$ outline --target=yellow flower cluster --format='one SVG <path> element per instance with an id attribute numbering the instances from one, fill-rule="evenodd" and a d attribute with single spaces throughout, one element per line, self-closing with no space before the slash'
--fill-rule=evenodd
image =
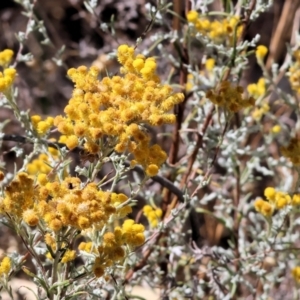
<path id="1" fill-rule="evenodd" d="M 124 204 L 128 199 L 128 198 L 125 194 L 121 193 L 119 194 L 113 193 L 112 192 L 110 196 L 113 204 L 117 209 L 117 210 L 116 214 L 118 218 L 123 218 L 133 211 L 132 210 L 131 206 L 127 205 L 124 205 Z"/>
<path id="2" fill-rule="evenodd" d="M 133 220 L 129 219 L 123 223 L 122 228 L 118 227 L 115 228 L 115 235 L 124 238 L 125 243 L 131 247 L 134 247 L 142 245 L 145 241 L 144 230 L 145 230 L 144 226 L 140 224 L 136 224 Z"/>
<path id="3" fill-rule="evenodd" d="M 260 120 L 263 116 L 264 115 L 270 110 L 270 107 L 268 103 L 263 103 L 261 106 L 257 105 L 254 109 L 252 113 L 253 120 L 254 118 L 256 121 L 260 121 Z"/>
<path id="4" fill-rule="evenodd" d="M 266 94 L 266 83 L 264 78 L 260 78 L 257 83 L 249 84 L 247 87 L 248 94 L 256 99 L 260 98 Z M 269 107 L 268 103 L 265 102 L 261 104 L 256 106 L 252 112 L 252 116 L 256 121 L 260 121 L 260 120 L 264 114 L 266 114 L 270 109 L 270 105 Z M 276 127 L 274 133 L 279 133 L 275 131 L 279 129 Z M 265 46 L 260 46 L 263 47 Z"/>
<path id="5" fill-rule="evenodd" d="M 97 185 L 93 183 L 88 184 L 81 188 L 81 182 L 79 178 L 69 177 L 65 178 L 62 182 L 57 181 L 49 182 L 47 176 L 43 174 L 40 180 L 40 185 L 35 186 L 32 178 L 26 173 L 19 173 L 16 177 L 6 189 L 5 196 L 0 203 L 1 213 L 10 213 L 13 217 L 22 218 L 29 226 L 36 226 L 41 220 L 51 231 L 56 232 L 63 228 L 68 226 L 82 230 L 87 229 L 92 227 L 101 229 L 113 213 L 116 218 L 122 217 L 131 212 L 131 207 L 127 205 L 121 206 L 128 198 L 123 194 L 117 194 L 98 190 Z"/>
<path id="6" fill-rule="evenodd" d="M 271 187 L 267 187 L 264 192 L 265 198 L 266 196 L 267 201 L 266 201 L 262 199 L 257 199 L 254 204 L 255 209 L 264 216 L 269 217 L 273 215 L 274 210 L 278 210 L 282 209 L 288 205 L 292 205 L 296 206 L 300 205 L 300 194 L 294 194 L 292 198 L 288 193 L 286 193 L 281 191 L 277 191 L 273 188 Z"/>
<path id="7" fill-rule="evenodd" d="M 252 97 L 247 98 L 243 98 L 243 88 L 240 86 L 233 87 L 230 82 L 226 81 L 222 81 L 217 91 L 210 90 L 206 93 L 206 97 L 216 105 L 223 107 L 229 111 L 234 112 L 236 112 L 242 109 L 247 107 L 252 106 L 255 104 L 255 99 Z"/>
<path id="8" fill-rule="evenodd" d="M 0 264 L 0 276 L 4 275 L 8 275 L 11 269 L 11 261 L 9 257 L 5 256 L 2 260 Z"/>
<path id="9" fill-rule="evenodd" d="M 46 233 L 44 236 L 44 240 L 46 244 L 46 245 L 50 247 L 53 253 L 55 253 L 57 250 L 57 244 L 55 236 L 49 233 Z M 76 250 L 66 249 L 63 254 L 63 255 L 60 260 L 62 264 L 63 263 L 67 263 L 71 261 L 75 260 L 76 256 Z M 47 251 L 46 256 L 48 259 L 53 260 L 52 254 L 49 251 L 48 253 Z M 65 249 L 67 245 L 65 244 L 67 243 L 63 243 L 61 249 Z"/>
<path id="10" fill-rule="evenodd" d="M 44 120 L 42 120 L 41 116 L 37 115 L 35 115 L 31 117 L 31 119 L 33 127 L 40 137 L 41 136 L 42 136 L 49 132 L 50 129 L 53 125 L 54 120 L 53 117 L 48 117 Z"/>
<path id="11" fill-rule="evenodd" d="M 215 20 L 211 21 L 207 18 L 202 16 L 196 11 L 192 10 L 187 13 L 187 18 L 188 22 L 193 24 L 196 30 L 203 35 L 206 36 L 215 42 L 218 43 L 228 42 L 232 45 L 235 29 L 237 25 L 237 39 L 242 34 L 243 26 L 238 24 L 239 22 L 239 17 L 235 16 L 231 16 L 222 20 Z"/>
<path id="12" fill-rule="evenodd" d="M 89 183 L 84 186 L 79 178 L 71 177 L 67 177 L 62 181 L 55 180 L 49 181 L 48 177 L 41 172 L 38 176 L 36 185 L 32 176 L 24 172 L 16 175 L 15 179 L 6 187 L 4 194 L 4 198 L 0 198 L 0 213 L 4 214 L 9 214 L 19 224 L 22 220 L 30 226 L 35 226 L 39 224 L 44 227 L 45 232 L 44 239 L 46 245 L 50 247 L 49 251 L 46 256 L 50 259 L 53 259 L 52 255 L 58 250 L 57 238 L 61 229 L 73 228 L 81 231 L 92 229 L 101 231 L 111 217 L 113 219 L 123 218 L 132 211 L 131 207 L 128 203 L 128 198 L 125 194 L 99 190 L 95 183 Z M 93 246 L 91 242 L 81 244 L 78 249 L 95 254 L 94 272 L 96 276 L 103 276 L 105 268 L 124 258 L 125 254 L 124 244 L 131 250 L 135 247 L 142 245 L 145 241 L 144 230 L 144 226 L 140 224 L 136 224 L 133 220 L 126 220 L 121 227 L 115 227 L 113 233 L 109 232 L 104 234 L 101 246 L 95 248 L 92 253 Z M 76 258 L 76 251 L 71 249 L 66 249 L 60 260 L 61 263 L 68 263 Z M 5 273 L 10 267 L 4 259 L 0 266 L 0 274 Z M 66 244 L 59 248 L 66 248 Z"/>
<path id="13" fill-rule="evenodd" d="M 104 234 L 102 244 L 92 251 L 93 247 L 91 242 L 86 243 L 82 242 L 79 246 L 79 250 L 88 252 L 96 254 L 96 256 L 94 264 L 93 269 L 95 276 L 99 277 L 103 276 L 105 272 L 105 268 L 112 266 L 116 262 L 122 260 L 125 256 L 125 251 L 124 246 L 125 244 L 131 248 L 133 248 L 142 245 L 145 241 L 144 231 L 145 229 L 143 225 L 134 223 L 134 220 L 126 220 L 121 227 L 116 227 L 113 232 L 108 232 Z"/>
<path id="14" fill-rule="evenodd" d="M 145 205 L 143 208 L 143 212 L 147 219 L 150 224 L 151 227 L 153 228 L 157 227 L 158 223 L 160 220 L 162 216 L 162 210 L 159 208 L 153 208 L 153 207 L 149 205 Z"/>
<path id="15" fill-rule="evenodd" d="M 135 55 L 134 48 L 126 45 L 120 45 L 117 54 L 118 60 L 122 65 L 121 70 L 122 76 L 105 77 L 99 82 L 98 77 L 99 70 L 95 67 L 87 68 L 82 66 L 77 69 L 69 69 L 68 74 L 75 85 L 73 95 L 65 109 L 66 117 L 58 116 L 54 119 L 54 124 L 65 137 L 65 143 L 71 149 L 82 143 L 87 152 L 96 154 L 100 151 L 99 141 L 103 136 L 108 146 L 120 153 L 127 151 L 133 154 L 136 163 L 141 164 L 146 170 L 150 167 L 147 173 L 151 176 L 156 175 L 159 168 L 166 158 L 166 154 L 156 145 L 150 149 L 150 138 L 143 126 L 147 124 L 157 126 L 164 124 L 170 124 L 175 122 L 175 115 L 168 113 L 174 106 L 184 100 L 184 94 L 173 92 L 171 86 L 160 84 L 159 78 L 156 74 L 157 63 L 154 57 L 147 58 L 142 55 Z"/>
<path id="16" fill-rule="evenodd" d="M 40 154 L 38 157 L 31 162 L 27 164 L 26 169 L 27 173 L 31 175 L 42 174 L 46 174 L 50 173 L 52 169 L 49 165 L 49 159 L 47 155 L 48 154 Z M 51 149 L 53 149 L 52 147 Z"/>
<path id="17" fill-rule="evenodd" d="M 63 256 L 61 260 L 62 263 L 67 263 L 71 261 L 75 260 L 76 256 L 76 251 L 74 250 L 67 249 Z"/>
<path id="18" fill-rule="evenodd" d="M 264 201 L 264 200 L 260 198 L 255 201 L 254 206 L 256 210 L 256 211 L 260 213 L 266 217 L 272 216 L 274 211 L 274 208 L 272 204 L 267 201 Z"/>
<path id="19" fill-rule="evenodd" d="M 295 52 L 294 50 L 293 56 L 295 59 L 295 60 L 289 69 L 289 81 L 291 85 L 291 88 L 299 94 L 300 94 L 300 50 L 296 50 Z"/>
<path id="20" fill-rule="evenodd" d="M 39 189 L 39 201 L 35 207 L 36 213 L 46 223 L 49 228 L 55 232 L 59 231 L 63 227 L 70 226 L 81 230 L 91 228 L 92 226 L 101 229 L 108 220 L 111 215 L 117 212 L 117 210 L 111 198 L 111 192 L 98 191 L 96 184 L 91 183 L 81 188 L 81 183 L 80 179 L 72 177 L 67 177 L 60 183 L 56 181 L 47 183 Z M 27 219 L 25 222 L 29 223 Z"/>
<path id="21" fill-rule="evenodd" d="M 23 172 L 16 175 L 15 179 L 6 187 L 5 192 L 5 197 L 3 198 L 0 197 L 0 213 L 7 213 L 11 214 L 13 218 L 17 219 L 21 219 L 24 211 L 29 208 L 33 206 L 35 193 L 34 184 L 34 180 L 26 173 Z"/>
<path id="22" fill-rule="evenodd" d="M 288 146 L 284 147 L 281 147 L 281 149 L 282 155 L 289 159 L 295 166 L 299 166 L 300 164 L 300 139 L 296 138 L 292 138 L 289 143 Z"/>
<path id="23" fill-rule="evenodd" d="M 300 283 L 300 266 L 297 266 L 293 268 L 291 274 L 292 272 L 292 275 L 294 279 L 297 283 Z"/>
<path id="24" fill-rule="evenodd" d="M 43 153 L 41 154 L 26 165 L 26 171 L 32 178 L 36 178 L 38 183 L 41 185 L 45 185 L 49 180 L 48 176 L 52 179 L 57 179 L 58 178 L 57 171 L 57 166 L 60 165 L 60 154 L 58 149 L 52 147 L 48 147 L 48 154 Z M 63 176 L 67 176 L 69 175 L 68 166 L 65 166 L 63 170 Z M 54 139 L 53 142 L 55 141 Z"/>
<path id="25" fill-rule="evenodd" d="M 265 95 L 266 91 L 266 85 L 265 80 L 264 78 L 260 78 L 257 83 L 250 84 L 247 86 L 247 90 L 250 96 L 252 96 L 256 99 L 260 97 Z"/>
<path id="26" fill-rule="evenodd" d="M 5 49 L 4 51 L 0 52 L 0 66 L 3 67 L 3 72 L 0 72 L 0 92 L 6 92 L 8 89 L 12 84 L 15 78 L 16 74 L 16 70 L 13 68 L 8 68 L 9 63 L 10 63 L 14 53 L 13 52 L 13 51 L 9 49 Z"/>

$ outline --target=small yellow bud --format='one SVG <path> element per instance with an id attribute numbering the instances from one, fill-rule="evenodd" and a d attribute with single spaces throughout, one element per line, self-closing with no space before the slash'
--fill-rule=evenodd
<path id="1" fill-rule="evenodd" d="M 150 177 L 152 177 L 158 174 L 159 169 L 158 166 L 154 164 L 150 164 L 147 168 L 146 170 L 146 174 Z"/>
<path id="2" fill-rule="evenodd" d="M 10 49 L 5 49 L 4 51 L 0 52 L 0 65 L 3 66 L 8 65 L 10 62 L 14 54 L 14 52 Z"/>
<path id="3" fill-rule="evenodd" d="M 156 209 L 155 212 L 156 216 L 159 218 L 163 217 L 162 216 L 162 211 L 159 207 L 159 209 Z"/>
<path id="4" fill-rule="evenodd" d="M 45 121 L 40 121 L 37 125 L 37 131 L 39 135 L 43 135 L 46 134 L 49 129 L 50 129 L 51 125 Z"/>
<path id="5" fill-rule="evenodd" d="M 281 126 L 279 125 L 275 125 L 274 127 L 273 125 L 272 131 L 275 135 L 276 134 L 280 132 L 281 130 Z"/>
<path id="6" fill-rule="evenodd" d="M 300 283 L 300 266 L 296 266 L 296 267 L 292 269 L 292 275 L 294 279 L 297 283 Z"/>
<path id="7" fill-rule="evenodd" d="M 256 49 L 256 52 L 255 52 L 257 60 L 260 61 L 262 61 L 266 55 L 268 51 L 267 47 L 263 45 L 259 45 Z"/>
<path id="8" fill-rule="evenodd" d="M 277 209 L 281 209 L 288 205 L 289 203 L 287 198 L 285 197 L 279 197 L 276 202 L 276 207 Z"/>
<path id="9" fill-rule="evenodd" d="M 295 205 L 300 205 L 300 194 L 294 194 L 292 198 L 292 204 Z"/>
<path id="10" fill-rule="evenodd" d="M 268 200 L 272 202 L 275 201 L 276 192 L 274 188 L 270 187 L 267 187 L 264 192 L 264 194 Z"/>
<path id="11" fill-rule="evenodd" d="M 144 60 L 140 58 L 139 59 L 135 59 L 133 62 L 133 67 L 138 71 L 140 71 L 144 66 Z"/>
<path id="12" fill-rule="evenodd" d="M 186 17 L 187 17 L 188 22 L 193 23 L 195 23 L 198 19 L 198 12 L 193 10 L 188 12 Z"/>
<path id="13" fill-rule="evenodd" d="M 5 77 L 8 77 L 12 79 L 13 80 L 16 74 L 16 69 L 12 68 L 8 68 L 6 69 L 5 69 L 3 73 L 4 73 Z"/>
<path id="14" fill-rule="evenodd" d="M 31 120 L 33 124 L 34 127 L 38 126 L 37 125 L 41 120 L 41 116 L 37 115 L 33 115 L 32 117 L 31 115 Z"/>
<path id="15" fill-rule="evenodd" d="M 118 47 L 118 52 L 121 54 L 127 53 L 127 52 L 129 48 L 129 46 L 125 44 L 121 45 Z"/>
<path id="16" fill-rule="evenodd" d="M 145 205 L 143 208 L 143 211 L 146 216 L 154 209 L 149 205 Z"/>

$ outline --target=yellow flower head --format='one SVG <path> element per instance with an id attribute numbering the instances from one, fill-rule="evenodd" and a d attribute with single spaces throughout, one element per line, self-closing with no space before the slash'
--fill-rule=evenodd
<path id="1" fill-rule="evenodd" d="M 67 147 L 71 150 L 77 147 L 79 143 L 78 138 L 76 135 L 72 135 L 68 136 L 65 143 L 66 143 Z"/>
<path id="2" fill-rule="evenodd" d="M 146 205 L 143 207 L 143 211 L 145 215 L 149 214 L 153 209 L 150 205 Z"/>
<path id="3" fill-rule="evenodd" d="M 74 250 L 67 249 L 65 253 L 61 260 L 62 263 L 67 263 L 74 260 L 76 257 L 76 251 Z"/>
<path id="4" fill-rule="evenodd" d="M 152 177 L 158 174 L 159 169 L 158 166 L 154 164 L 150 164 L 147 168 L 146 170 L 146 174 L 150 177 Z"/>
<path id="5" fill-rule="evenodd" d="M 264 194 L 266 197 L 270 202 L 274 202 L 275 201 L 276 191 L 273 187 L 267 187 L 264 192 Z"/>
<path id="6" fill-rule="evenodd" d="M 253 106 L 255 102 L 254 98 L 251 97 L 247 98 L 243 97 L 243 88 L 240 86 L 232 86 L 232 84 L 228 81 L 225 81 L 221 82 L 217 90 L 210 90 L 206 93 L 206 97 L 212 102 L 217 105 L 223 107 L 232 112 L 236 112 L 244 108 L 251 106 Z"/>
<path id="7" fill-rule="evenodd" d="M 8 65 L 11 61 L 14 54 L 14 52 L 13 51 L 9 49 L 5 49 L 5 50 L 0 52 L 0 66 L 3 66 L 4 67 Z"/>
<path id="8" fill-rule="evenodd" d="M 89 243 L 83 242 L 78 246 L 78 248 L 79 250 L 84 251 L 90 253 L 92 249 L 92 242 L 87 242 Z"/>
<path id="9" fill-rule="evenodd" d="M 124 241 L 130 246 L 137 247 L 135 246 L 139 246 L 143 244 L 145 240 L 144 231 L 145 229 L 143 225 L 139 224 L 135 224 L 133 220 L 126 220 L 123 224 L 122 229 Z"/>
<path id="10" fill-rule="evenodd" d="M 294 206 L 299 205 L 300 205 L 300 194 L 294 194 L 292 198 L 292 205 L 296 205 Z"/>
<path id="11" fill-rule="evenodd" d="M 266 91 L 266 87 L 265 80 L 264 78 L 260 78 L 256 84 L 255 83 L 247 85 L 247 90 L 250 96 L 252 96 L 256 99 L 260 97 L 265 95 Z"/>
<path id="12" fill-rule="evenodd" d="M 22 218 L 23 212 L 33 207 L 34 202 L 34 187 L 33 185 L 34 181 L 27 173 L 23 172 L 18 174 L 12 182 L 6 187 L 4 200 L 2 199 L 1 207 L 5 213 L 12 214 L 16 218 Z"/>
<path id="13" fill-rule="evenodd" d="M 187 20 L 191 23 L 196 23 L 196 22 L 198 18 L 198 12 L 193 10 L 188 12 L 186 18 L 187 16 Z"/>
<path id="14" fill-rule="evenodd" d="M 294 279 L 297 283 L 300 283 L 300 266 L 297 266 L 293 268 L 291 274 L 292 272 L 292 275 Z"/>
<path id="15" fill-rule="evenodd" d="M 277 209 L 281 209 L 287 206 L 287 205 L 291 203 L 291 198 L 290 196 L 286 194 L 281 192 L 276 195 L 276 207 Z"/>
<path id="16" fill-rule="evenodd" d="M 104 234 L 103 238 L 103 242 L 106 247 L 114 247 L 116 246 L 116 242 L 114 233 L 109 232 L 105 234 Z"/>
<path id="17" fill-rule="evenodd" d="M 32 117 L 31 115 L 31 120 L 34 127 L 36 128 L 38 123 L 42 120 L 41 116 L 37 115 L 33 115 Z"/>
<path id="18" fill-rule="evenodd" d="M 143 208 L 143 212 L 147 219 L 150 224 L 151 227 L 154 228 L 157 226 L 159 221 L 162 216 L 162 210 L 159 208 L 153 208 L 153 207 L 149 205 L 145 205 Z"/>
<path id="19" fill-rule="evenodd" d="M 5 256 L 2 260 L 0 264 L 0 276 L 4 275 L 8 275 L 9 271 L 10 273 L 11 267 L 11 261 L 9 257 Z"/>
<path id="20" fill-rule="evenodd" d="M 260 61 L 262 61 L 266 55 L 268 51 L 268 48 L 267 47 L 263 45 L 259 45 L 256 49 L 256 52 L 255 52 L 257 60 Z"/>
<path id="21" fill-rule="evenodd" d="M 96 277 L 98 277 L 98 278 L 103 276 L 105 273 L 103 267 L 101 265 L 97 265 L 95 264 L 93 268 L 93 271 Z"/>
<path id="22" fill-rule="evenodd" d="M 13 68 L 7 68 L 6 70 L 5 68 L 3 72 L 0 72 L 0 92 L 6 93 L 12 85 L 16 75 L 16 70 Z"/>
<path id="23" fill-rule="evenodd" d="M 186 16 L 189 23 L 192 23 L 194 26 L 193 30 L 196 32 L 208 37 L 216 43 L 226 43 L 231 45 L 233 44 L 235 33 L 238 39 L 241 34 L 243 29 L 243 25 L 239 24 L 239 17 L 235 16 L 228 16 L 227 18 L 210 20 L 206 17 L 199 15 L 197 11 L 189 11 Z"/>
<path id="24" fill-rule="evenodd" d="M 32 209 L 28 209 L 24 211 L 22 216 L 24 221 L 30 226 L 36 226 L 38 224 L 39 220 L 39 218 L 36 212 Z"/>
<path id="25" fill-rule="evenodd" d="M 274 211 L 274 207 L 268 202 L 261 199 L 257 199 L 254 204 L 256 211 L 260 213 L 266 217 L 268 217 L 272 216 Z"/>
<path id="26" fill-rule="evenodd" d="M 279 125 L 274 125 L 272 128 L 272 132 L 275 134 L 279 133 L 281 130 L 281 126 Z"/>
<path id="27" fill-rule="evenodd" d="M 26 169 L 29 174 L 32 175 L 40 174 L 38 177 L 38 183 L 39 181 L 41 185 L 43 185 L 47 183 L 47 177 L 45 177 L 45 174 L 49 174 L 50 173 L 52 169 L 49 165 L 50 163 L 47 155 L 43 154 L 41 154 L 38 156 L 39 157 L 27 164 Z"/>

